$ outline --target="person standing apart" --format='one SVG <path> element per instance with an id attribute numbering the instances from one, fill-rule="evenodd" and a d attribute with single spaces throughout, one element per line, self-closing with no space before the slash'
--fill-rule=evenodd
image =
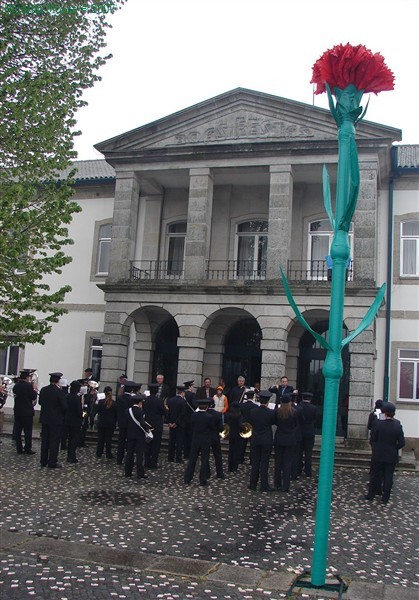
<path id="1" fill-rule="evenodd" d="M 273 434 L 272 427 L 275 423 L 275 412 L 268 407 L 269 400 L 272 394 L 268 391 L 262 390 L 259 394 L 259 398 L 260 406 L 251 411 L 249 415 L 249 421 L 252 426 L 251 447 L 251 463 L 250 482 L 248 488 L 255 491 L 260 478 L 260 492 L 268 492 L 272 491 L 268 481 L 268 476 L 269 462 L 272 451 L 273 441 Z"/>
<path id="2" fill-rule="evenodd" d="M 276 385 L 269 388 L 269 391 L 274 394 L 275 394 L 276 398 L 275 403 L 277 407 L 280 405 L 282 396 L 285 395 L 292 395 L 294 391 L 293 387 L 289 385 L 287 376 L 282 376 L 279 384 Z"/>
<path id="3" fill-rule="evenodd" d="M 393 483 L 394 470 L 398 461 L 398 451 L 405 446 L 405 440 L 402 426 L 398 420 L 394 418 L 396 410 L 394 404 L 389 402 L 383 404 L 382 411 L 385 416 L 384 420 L 378 420 L 372 428 L 370 441 L 372 450 L 368 492 L 365 496 L 365 500 L 373 500 L 377 489 L 382 481 L 382 504 L 388 504 Z"/>
<path id="4" fill-rule="evenodd" d="M 125 477 L 131 477 L 134 464 L 134 454 L 136 458 L 137 479 L 147 479 L 144 468 L 144 459 L 145 437 L 146 432 L 150 429 L 145 422 L 144 413 L 142 406 L 146 396 L 142 394 L 137 394 L 133 399 L 134 404 L 131 408 L 127 409 L 126 417 L 127 429 L 127 450 L 125 462 Z"/>
<path id="5" fill-rule="evenodd" d="M 67 462 L 74 464 L 79 463 L 76 454 L 76 450 L 83 418 L 83 401 L 80 393 L 81 385 L 80 381 L 75 380 L 71 382 L 69 392 L 66 397 L 67 409 L 65 414 L 64 425 L 66 427 L 67 435 Z"/>
<path id="6" fill-rule="evenodd" d="M 193 414 L 191 419 L 192 431 L 192 439 L 190 456 L 184 474 L 184 481 L 185 485 L 189 485 L 193 478 L 198 457 L 200 456 L 201 464 L 199 477 L 200 485 L 207 486 L 209 456 L 213 426 L 213 417 L 207 411 L 208 407 L 208 403 L 212 399 L 202 398 L 198 399 L 198 411 Z"/>
<path id="7" fill-rule="evenodd" d="M 35 453 L 32 449 L 32 435 L 33 427 L 34 407 L 37 397 L 37 392 L 29 381 L 31 373 L 29 370 L 22 370 L 20 374 L 18 382 L 13 386 L 13 393 L 15 398 L 14 403 L 14 430 L 17 454 L 35 455 Z M 23 429 L 24 434 L 25 444 L 23 448 L 21 437 Z"/>
<path id="8" fill-rule="evenodd" d="M 62 373 L 50 373 L 50 384 L 41 389 L 39 397 L 39 403 L 41 407 L 40 415 L 41 431 L 41 458 L 40 456 L 41 467 L 60 468 L 61 464 L 57 463 L 59 447 L 67 404 L 63 390 L 60 388 L 59 383 Z"/>

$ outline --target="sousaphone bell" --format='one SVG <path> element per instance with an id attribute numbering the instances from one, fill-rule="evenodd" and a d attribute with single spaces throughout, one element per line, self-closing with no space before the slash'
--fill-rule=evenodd
<path id="1" fill-rule="evenodd" d="M 224 424 L 223 430 L 219 433 L 220 439 L 222 441 L 228 438 L 230 432 L 230 428 L 229 424 Z"/>
<path id="2" fill-rule="evenodd" d="M 247 422 L 244 422 L 241 426 L 239 434 L 241 438 L 247 439 L 251 437 L 252 435 L 253 429 L 251 424 Z"/>

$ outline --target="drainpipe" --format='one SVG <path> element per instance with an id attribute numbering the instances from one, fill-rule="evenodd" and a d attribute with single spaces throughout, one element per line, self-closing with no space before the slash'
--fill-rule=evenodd
<path id="1" fill-rule="evenodd" d="M 383 394 L 382 399 L 387 403 L 389 399 L 389 384 L 390 362 L 391 322 L 392 279 L 393 273 L 393 232 L 394 218 L 393 214 L 394 210 L 394 174 L 397 170 L 394 168 L 397 164 L 396 159 L 397 147 L 393 147 L 391 151 L 392 155 L 392 171 L 389 182 L 388 226 L 388 243 L 387 266 L 387 279 L 386 302 L 386 321 L 385 344 L 385 358 L 383 384 Z"/>

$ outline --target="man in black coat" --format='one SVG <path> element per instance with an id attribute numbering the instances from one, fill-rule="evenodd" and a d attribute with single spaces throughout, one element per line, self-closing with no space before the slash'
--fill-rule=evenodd
<path id="1" fill-rule="evenodd" d="M 395 412 L 395 405 L 389 402 L 383 404 L 382 411 L 385 416 L 385 420 L 378 420 L 372 429 L 370 440 L 372 451 L 368 492 L 364 499 L 373 500 L 382 480 L 382 503 L 387 504 L 389 499 L 393 483 L 393 477 L 395 468 L 398 461 L 398 452 L 405 444 L 403 429 L 399 421 L 394 418 Z"/>
<path id="2" fill-rule="evenodd" d="M 194 380 L 191 380 L 184 382 L 185 390 L 185 399 L 186 403 L 185 420 L 184 443 L 184 458 L 188 459 L 190 455 L 190 451 L 192 435 L 191 421 L 191 417 L 197 408 L 196 395 L 193 391 Z"/>
<path id="3" fill-rule="evenodd" d="M 159 387 L 157 383 L 153 383 L 148 386 L 150 394 L 146 396 L 143 404 L 143 408 L 145 416 L 145 421 L 151 426 L 153 434 L 153 440 L 145 445 L 145 468 L 155 469 L 159 468 L 158 461 L 161 446 L 164 418 L 167 412 L 162 398 L 157 397 L 158 386 Z"/>
<path id="4" fill-rule="evenodd" d="M 196 400 L 205 399 L 212 399 L 212 397 L 216 394 L 216 390 L 211 384 L 211 380 L 208 376 L 204 380 L 204 384 L 202 387 L 198 388 L 196 394 L 195 398 Z"/>
<path id="5" fill-rule="evenodd" d="M 191 419 L 192 427 L 192 439 L 190 456 L 184 474 L 184 484 L 189 485 L 194 475 L 197 460 L 199 455 L 201 459 L 201 465 L 199 477 L 200 485 L 207 486 L 209 456 L 212 432 L 213 432 L 213 417 L 207 412 L 208 404 L 208 399 L 202 398 L 198 400 L 198 411 L 193 414 Z"/>
<path id="6" fill-rule="evenodd" d="M 133 406 L 134 402 L 133 397 L 137 391 L 141 388 L 141 385 L 131 380 L 126 380 L 124 387 L 124 393 L 120 396 L 116 398 L 117 417 L 118 429 L 118 443 L 116 460 L 117 464 L 122 465 L 125 453 L 127 436 L 127 410 Z"/>
<path id="7" fill-rule="evenodd" d="M 20 374 L 18 382 L 13 386 L 14 402 L 14 430 L 17 453 L 20 454 L 32 455 L 36 453 L 32 449 L 32 434 L 33 428 L 34 406 L 37 398 L 37 394 L 29 380 L 31 374 L 29 370 L 23 370 Z M 25 447 L 22 446 L 22 429 L 24 433 Z"/>
<path id="8" fill-rule="evenodd" d="M 250 423 L 250 415 L 251 411 L 258 407 L 254 400 L 255 392 L 254 388 L 248 388 L 243 397 L 242 402 L 236 401 L 235 404 L 238 404 L 240 408 L 242 416 L 242 423 Z M 248 441 L 248 438 L 240 437 L 240 441 L 239 464 L 243 464 L 245 462 L 245 458 Z"/>
<path id="9" fill-rule="evenodd" d="M 126 410 L 127 438 L 127 450 L 125 464 L 125 477 L 131 477 L 134 464 L 134 453 L 136 458 L 137 479 L 147 479 L 144 468 L 145 432 L 150 430 L 145 421 L 144 413 L 142 406 L 146 396 L 139 394 L 133 397 L 133 406 Z"/>
<path id="10" fill-rule="evenodd" d="M 268 479 L 269 460 L 272 452 L 273 442 L 273 432 L 272 427 L 275 423 L 275 412 L 268 407 L 269 400 L 272 394 L 268 391 L 260 391 L 259 396 L 260 406 L 251 411 L 249 417 L 249 421 L 252 426 L 251 449 L 251 465 L 250 482 L 248 488 L 255 491 L 260 477 L 260 491 L 267 492 L 272 490 L 269 484 Z"/>
<path id="11" fill-rule="evenodd" d="M 60 441 L 62 432 L 67 405 L 65 395 L 59 384 L 62 373 L 50 373 L 50 384 L 41 389 L 39 397 L 39 403 L 41 407 L 40 415 L 41 431 L 41 458 L 40 456 L 41 467 L 58 468 L 62 466 L 57 461 Z"/>
<path id="12" fill-rule="evenodd" d="M 287 376 L 282 376 L 279 384 L 270 387 L 269 390 L 271 393 L 275 394 L 276 398 L 275 402 L 276 406 L 280 406 L 282 395 L 292 395 L 294 391 L 294 388 L 288 384 L 288 380 Z"/>
<path id="13" fill-rule="evenodd" d="M 220 433 L 224 430 L 223 419 L 223 414 L 217 411 L 209 405 L 207 413 L 211 415 L 213 422 L 213 426 L 211 434 L 210 451 L 213 455 L 215 464 L 217 478 L 224 479 Z M 210 475 L 209 461 L 208 462 L 208 478 Z"/>
<path id="14" fill-rule="evenodd" d="M 168 462 L 172 462 L 183 463 L 183 450 L 186 413 L 187 408 L 185 398 L 185 389 L 184 385 L 178 385 L 176 388 L 177 394 L 167 401 L 168 413 L 169 436 L 168 455 Z"/>
<path id="15" fill-rule="evenodd" d="M 299 449 L 298 466 L 298 474 L 301 475 L 304 467 L 305 477 L 311 477 L 312 473 L 312 457 L 315 440 L 315 426 L 317 411 L 316 406 L 311 403 L 313 396 L 313 394 L 309 392 L 302 392 L 302 401 L 298 404 L 297 409 L 300 424 L 301 438 Z"/>
<path id="16" fill-rule="evenodd" d="M 66 397 L 67 407 L 64 423 L 67 430 L 68 439 L 67 440 L 67 462 L 75 464 L 79 462 L 76 455 L 76 450 L 83 418 L 83 400 L 79 393 L 81 388 L 81 383 L 76 380 L 71 382 L 69 392 Z"/>

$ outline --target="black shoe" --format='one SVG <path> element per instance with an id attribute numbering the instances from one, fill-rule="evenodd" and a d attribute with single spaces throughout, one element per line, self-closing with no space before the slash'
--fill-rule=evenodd
<path id="1" fill-rule="evenodd" d="M 23 454 L 23 450 L 17 450 L 17 454 L 19 455 Z"/>
<path id="2" fill-rule="evenodd" d="M 176 463 L 181 464 L 182 464 L 185 462 L 181 459 L 176 459 Z"/>
<path id="3" fill-rule="evenodd" d="M 106 458 L 109 459 L 114 459 L 115 457 L 115 456 L 111 454 L 112 455 L 107 455 Z"/>
<path id="4" fill-rule="evenodd" d="M 387 504 L 389 502 L 389 498 L 382 498 L 381 503 L 383 504 Z"/>
<path id="5" fill-rule="evenodd" d="M 59 463 L 54 464 L 56 465 L 48 465 L 48 468 L 53 469 L 63 468 L 61 467 L 63 466 Z"/>
<path id="6" fill-rule="evenodd" d="M 269 487 L 261 488 L 260 487 L 260 492 L 273 492 L 274 490 L 274 488 L 267 486 Z"/>
<path id="7" fill-rule="evenodd" d="M 141 475 L 137 476 L 137 479 L 148 479 L 148 476 L 146 475 Z"/>
<path id="8" fill-rule="evenodd" d="M 125 473 L 125 477 L 128 478 L 132 477 L 132 474 Z"/>
<path id="9" fill-rule="evenodd" d="M 25 449 L 24 454 L 28 455 L 32 455 L 36 454 L 36 452 L 32 450 L 28 450 L 26 451 Z"/>
<path id="10" fill-rule="evenodd" d="M 208 485 L 208 481 L 200 481 L 200 486 L 206 486 Z"/>
<path id="11" fill-rule="evenodd" d="M 67 462 L 73 464 L 77 464 L 79 462 L 78 459 L 67 459 Z"/>
<path id="12" fill-rule="evenodd" d="M 254 491 L 256 491 L 256 486 L 253 486 L 249 485 L 248 484 L 247 489 Z"/>
<path id="13" fill-rule="evenodd" d="M 286 488 L 282 488 L 282 490 L 281 491 L 285 493 L 288 492 L 289 492 L 289 488 L 288 487 Z"/>
<path id="14" fill-rule="evenodd" d="M 217 475 L 218 480 L 219 479 L 223 479 L 221 480 L 225 479 L 224 475 Z"/>
<path id="15" fill-rule="evenodd" d="M 364 499 L 369 501 L 373 501 L 374 498 L 368 495 L 364 495 Z"/>

